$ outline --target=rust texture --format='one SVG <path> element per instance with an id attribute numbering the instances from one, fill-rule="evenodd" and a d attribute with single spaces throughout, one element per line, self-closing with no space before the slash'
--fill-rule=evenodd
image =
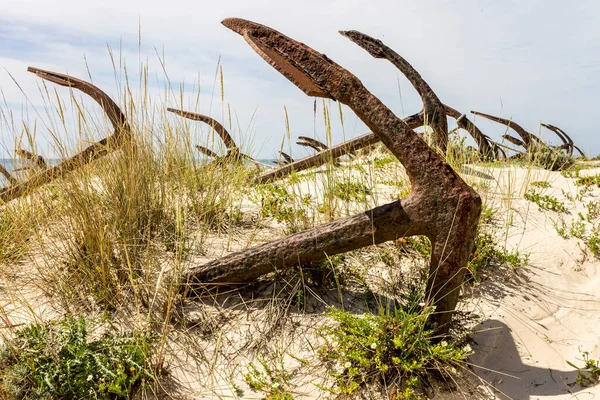
<path id="1" fill-rule="evenodd" d="M 313 148 L 317 151 L 321 151 L 329 149 L 327 145 L 315 139 L 308 137 L 303 136 L 299 136 L 298 139 L 300 140 L 296 143 L 299 145 Z"/>
<path id="2" fill-rule="evenodd" d="M 2 165 L 0 165 L 0 174 L 4 176 L 9 183 L 10 185 L 14 185 L 18 184 L 19 181 L 9 173 L 9 171 Z"/>
<path id="3" fill-rule="evenodd" d="M 229 133 L 224 126 L 214 119 L 210 117 L 201 114 L 189 112 L 172 108 L 167 108 L 168 111 L 188 119 L 203 122 L 211 126 L 223 141 L 227 149 L 227 153 L 223 156 L 219 156 L 211 150 L 205 147 L 196 145 L 196 148 L 201 152 L 209 156 L 214 158 L 214 162 L 224 163 L 231 162 L 236 162 L 245 159 L 250 161 L 257 165 L 259 164 L 251 157 L 242 153 Z"/>
<path id="4" fill-rule="evenodd" d="M 544 144 L 538 137 L 531 133 L 527 131 L 522 127 L 518 124 L 513 121 L 488 114 L 483 113 L 475 111 L 471 111 L 472 114 L 477 115 L 501 124 L 505 125 L 509 128 L 513 129 L 521 138 L 524 147 L 528 150 L 531 145 Z"/>
<path id="5" fill-rule="evenodd" d="M 203 122 L 211 126 L 223 141 L 227 149 L 236 149 L 237 147 L 233 139 L 229 133 L 224 126 L 214 119 L 210 117 L 200 114 L 185 111 L 172 108 L 167 108 L 167 112 L 168 111 L 188 119 L 199 121 Z"/>
<path id="6" fill-rule="evenodd" d="M 292 157 L 286 153 L 284 152 L 280 152 L 280 154 L 286 164 L 289 163 L 293 163 L 294 161 Z"/>
<path id="7" fill-rule="evenodd" d="M 458 127 L 468 132 L 475 141 L 478 147 L 478 150 L 484 160 L 491 160 L 499 157 L 498 151 L 493 146 L 485 135 L 480 131 L 478 127 L 463 114 L 450 106 L 444 105 L 444 108 L 446 115 L 455 119 Z"/>
<path id="8" fill-rule="evenodd" d="M 211 150 L 203 146 L 197 145 L 195 146 L 198 151 L 208 156 L 208 157 L 217 158 L 219 157 L 218 154 L 217 154 Z"/>
<path id="9" fill-rule="evenodd" d="M 521 146 L 522 147 L 527 148 L 527 147 L 524 142 L 514 137 L 507 134 L 505 134 L 501 136 L 511 143 L 517 146 Z"/>
<path id="10" fill-rule="evenodd" d="M 113 100 L 104 92 L 90 83 L 67 75 L 43 70 L 29 66 L 28 71 L 35 74 L 39 77 L 59 85 L 78 89 L 92 98 L 101 106 L 114 128 L 113 134 L 92 145 L 75 155 L 54 166 L 35 173 L 32 177 L 23 182 L 15 183 L 0 190 L 0 200 L 6 202 L 22 196 L 31 190 L 54 180 L 88 163 L 123 147 L 125 143 L 131 143 L 131 132 L 129 124 L 124 114 Z"/>
<path id="11" fill-rule="evenodd" d="M 542 123 L 541 125 L 555 133 L 563 142 L 563 145 L 558 148 L 565 149 L 568 155 L 572 156 L 574 149 L 578 151 L 581 156 L 585 157 L 585 155 L 579 147 L 575 146 L 573 141 L 568 134 L 561 129 L 555 126 L 550 124 L 546 124 Z"/>
<path id="12" fill-rule="evenodd" d="M 186 281 L 194 290 L 207 284 L 229 284 L 253 281 L 261 275 L 298 264 L 320 260 L 332 255 L 412 235 L 426 235 L 432 242 L 432 255 L 426 292 L 427 302 L 437 307 L 434 322 L 439 333 L 446 333 L 458 299 L 481 210 L 481 200 L 478 194 L 458 176 L 439 154 L 431 150 L 406 122 L 399 118 L 376 97 L 367 90 L 358 78 L 321 53 L 268 27 L 241 19 L 224 19 L 224 25 L 241 35 L 261 57 L 308 95 L 332 99 L 349 106 L 373 133 L 369 140 L 381 140 L 405 167 L 412 186 L 412 192 L 405 198 L 356 215 L 344 218 L 246 250 L 233 253 L 192 269 L 185 274 Z M 430 101 L 432 110 L 443 110 L 443 106 L 436 98 L 430 96 L 423 102 Z M 415 86 L 424 87 L 421 76 L 412 75 Z M 354 41 L 366 36 L 357 32 Z"/>
<path id="13" fill-rule="evenodd" d="M 25 158 L 31 160 L 36 167 L 42 170 L 44 170 L 49 167 L 48 166 L 45 160 L 42 156 L 34 154 L 32 152 L 22 149 L 21 149 L 17 151 L 17 153 L 20 157 Z"/>
<path id="14" fill-rule="evenodd" d="M 340 33 L 365 50 L 373 57 L 387 59 L 403 73 L 419 94 L 423 102 L 423 111 L 425 122 L 433 129 L 434 145 L 440 148 L 441 152 L 445 155 L 448 141 L 448 131 L 446 113 L 443 105 L 435 93 L 416 70 L 402 57 L 379 40 L 371 37 L 360 32 L 351 30 L 352 31 L 340 31 Z"/>

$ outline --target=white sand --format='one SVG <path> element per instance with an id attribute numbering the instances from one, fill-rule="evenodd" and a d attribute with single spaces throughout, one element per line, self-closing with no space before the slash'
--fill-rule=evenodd
<path id="1" fill-rule="evenodd" d="M 491 202 L 499 207 L 500 224 L 506 227 L 508 219 L 512 217 L 514 223 L 508 231 L 507 245 L 530 255 L 530 265 L 507 274 L 501 272 L 494 274 L 477 289 L 472 297 L 466 300 L 463 307 L 480 313 L 483 321 L 474 328 L 475 352 L 471 359 L 475 373 L 490 385 L 487 391 L 502 399 L 591 399 L 600 396 L 600 387 L 582 388 L 575 384 L 577 373 L 565 360 L 583 367 L 581 351 L 589 351 L 592 358 L 598 359 L 600 355 L 600 265 L 597 259 L 585 255 L 583 242 L 577 238 L 564 239 L 558 235 L 552 221 L 558 219 L 557 213 L 550 211 L 540 211 L 535 204 L 521 198 L 526 181 L 547 180 L 553 187 L 543 191 L 564 201 L 570 213 L 563 217 L 569 226 L 572 220 L 579 220 L 577 212 L 584 212 L 586 203 L 600 200 L 600 189 L 596 188 L 584 195 L 581 201 L 572 202 L 566 199 L 562 191 L 575 196 L 579 188 L 574 185 L 575 180 L 562 177 L 559 173 L 535 170 L 528 179 L 526 169 L 494 169 L 493 174 L 500 187 Z M 600 174 L 600 168 L 581 171 L 581 175 Z M 513 193 L 515 198 L 508 199 L 507 193 Z M 512 191 L 507 190 L 510 181 L 513 186 Z M 586 223 L 589 232 L 591 225 Z"/>
<path id="2" fill-rule="evenodd" d="M 466 289 L 459 309 L 477 315 L 473 337 L 475 354 L 470 359 L 474 376 L 462 392 L 438 394 L 438 399 L 592 399 L 600 395 L 600 387 L 582 388 L 575 384 L 577 373 L 565 360 L 580 365 L 581 351 L 589 351 L 592 358 L 600 357 L 600 261 L 586 252 L 582 239 L 562 239 L 552 223 L 560 218 L 556 212 L 539 210 L 537 205 L 522 198 L 530 182 L 545 180 L 553 186 L 542 191 L 563 201 L 570 212 L 563 216 L 567 229 L 589 202 L 600 200 L 600 188 L 594 188 L 573 202 L 566 196 L 576 197 L 580 188 L 559 173 L 510 166 L 503 168 L 470 168 L 464 179 L 480 188 L 486 203 L 496 209 L 495 219 L 497 239 L 509 248 L 529 255 L 530 265 L 509 271 L 489 271 L 484 281 Z M 309 296 L 304 310 L 298 310 L 290 306 L 290 299 L 278 294 L 287 291 L 292 293 L 299 288 L 290 288 L 284 283 L 259 285 L 251 291 L 226 293 L 216 297 L 186 302 L 180 311 L 182 324 L 169 335 L 167 365 L 171 375 L 164 389 L 171 398 L 185 399 L 206 398 L 262 398 L 265 394 L 252 391 L 244 380 L 250 362 L 258 363 L 259 358 L 281 361 L 291 375 L 287 384 L 295 398 L 333 398 L 315 385 L 331 386 L 332 382 L 315 351 L 324 342 L 315 328 L 327 321 L 322 313 L 327 305 L 341 305 L 338 291 Z M 236 229 L 208 238 L 204 244 L 205 253 L 191 263 L 199 265 L 208 260 L 282 236 L 284 226 L 275 223 L 268 225 Z M 368 168 L 361 173 L 343 167 L 334 173 L 373 185 L 374 195 L 368 204 L 354 205 L 338 210 L 338 214 L 350 214 L 389 202 L 401 189 L 382 183 L 381 177 L 372 177 Z M 320 179 L 296 184 L 296 193 L 313 195 L 317 204 L 323 194 Z M 357 262 L 369 266 L 370 273 L 384 280 L 391 274 L 368 254 L 361 254 Z M 344 293 L 344 304 L 360 311 L 363 301 L 350 290 Z M 387 170 L 387 180 L 402 180 L 402 172 L 393 166 Z M 247 200 L 240 201 L 243 212 L 250 216 L 258 206 Z M 0 302 L 5 312 L 11 311 L 10 299 L 4 298 Z M 582 176 L 600 173 L 600 168 L 582 170 Z M 23 323 L 17 312 L 10 320 Z M 585 222 L 588 234 L 593 226 Z M 318 213 L 310 218 L 326 218 Z M 468 368 L 463 375 L 470 377 Z"/>

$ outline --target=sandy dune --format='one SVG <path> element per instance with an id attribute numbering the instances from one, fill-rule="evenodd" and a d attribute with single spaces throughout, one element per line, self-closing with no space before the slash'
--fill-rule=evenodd
<path id="1" fill-rule="evenodd" d="M 522 198 L 526 181 L 546 180 L 553 186 L 544 191 L 564 202 L 570 212 L 564 218 L 567 223 L 578 219 L 578 212 L 583 212 L 588 201 L 600 200 L 600 189 L 596 188 L 585 194 L 580 201 L 569 201 L 564 194 L 575 196 L 580 188 L 574 185 L 575 180 L 563 177 L 559 173 L 535 170 L 505 168 L 493 170 L 494 180 L 498 186 L 496 191 L 492 186 L 488 200 L 498 208 L 499 224 L 507 227 L 509 218 L 513 223 L 507 234 L 507 245 L 529 255 L 530 265 L 514 272 L 496 271 L 474 291 L 463 306 L 480 314 L 483 321 L 474 328 L 475 353 L 471 358 L 476 374 L 490 385 L 487 390 L 491 398 L 534 399 L 593 399 L 600 393 L 600 387 L 582 388 L 575 384 L 577 373 L 565 360 L 583 366 L 581 351 L 589 351 L 592 358 L 597 358 L 600 350 L 600 262 L 585 253 L 582 241 L 576 238 L 564 239 L 556 232 L 553 222 L 559 218 L 556 212 L 539 210 L 537 205 Z M 600 169 L 582 170 L 581 175 L 598 174 Z"/>

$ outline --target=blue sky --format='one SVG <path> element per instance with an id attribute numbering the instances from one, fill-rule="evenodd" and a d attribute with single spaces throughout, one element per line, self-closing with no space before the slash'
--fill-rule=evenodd
<path id="1" fill-rule="evenodd" d="M 596 120 L 600 103 L 600 4 L 596 1 L 494 1 L 476 0 L 454 1 L 277 1 L 143 1 L 1 0 L 0 5 L 0 85 L 4 114 L 11 112 L 16 129 L 0 122 L 0 157 L 8 157 L 14 147 L 11 131 L 19 130 L 21 120 L 37 124 L 36 149 L 50 158 L 55 150 L 50 133 L 61 130 L 47 113 L 39 92 L 40 80 L 25 70 L 31 65 L 87 79 L 86 59 L 95 84 L 118 99 L 119 76 L 115 75 L 108 48 L 121 57 L 134 84 L 141 62 L 149 65 L 151 93 L 157 97 L 156 107 L 177 106 L 177 96 L 164 96 L 165 81 L 161 57 L 174 94 L 182 87 L 185 108 L 194 108 L 198 84 L 201 92 L 197 111 L 224 120 L 223 111 L 230 105 L 234 118 L 233 133 L 257 158 L 274 157 L 286 132 L 284 106 L 288 113 L 292 137 L 303 135 L 325 138 L 321 112 L 313 115 L 313 102 L 254 53 L 240 36 L 219 25 L 224 17 L 240 17 L 266 24 L 324 53 L 354 73 L 400 117 L 421 110 L 420 100 L 410 85 L 388 62 L 371 58 L 366 52 L 338 34 L 338 30 L 356 29 L 383 40 L 417 68 L 445 103 L 466 113 L 472 109 L 512 119 L 530 131 L 538 134 L 540 121 L 562 127 L 588 154 L 600 155 L 600 135 Z M 366 127 L 345 107 L 342 126 L 335 102 L 330 104 L 333 143 L 367 132 Z M 506 128 L 479 118 L 476 122 L 484 132 L 499 141 Z M 225 78 L 225 101 L 222 105 L 218 88 L 214 88 L 216 66 L 220 58 Z M 74 147 L 81 146 L 68 129 L 58 135 Z M 292 155 L 303 156 L 306 150 L 292 144 Z M 68 89 L 56 89 L 61 98 L 69 99 Z M 69 110 L 70 126 L 76 126 L 76 116 Z M 556 142 L 550 131 L 542 131 L 545 137 Z M 106 133 L 100 123 L 97 140 Z M 208 129 L 197 127 L 199 139 Z"/>

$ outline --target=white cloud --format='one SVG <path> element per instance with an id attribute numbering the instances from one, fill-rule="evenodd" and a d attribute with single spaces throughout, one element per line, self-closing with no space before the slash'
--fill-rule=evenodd
<path id="1" fill-rule="evenodd" d="M 386 61 L 374 59 L 336 32 L 340 29 L 357 29 L 381 39 L 409 60 L 423 75 L 443 101 L 465 112 L 474 109 L 511 118 L 535 133 L 541 120 L 564 128 L 582 147 L 600 154 L 600 141 L 595 124 L 596 107 L 600 102 L 600 38 L 597 21 L 600 5 L 592 0 L 576 2 L 466 0 L 462 1 L 283 1 L 209 1 L 105 0 L 97 3 L 66 0 L 3 0 L 0 4 L 0 65 L 8 70 L 28 93 L 36 93 L 37 78 L 22 69 L 29 64 L 83 77 L 87 76 L 83 57 L 85 53 L 96 83 L 111 93 L 116 91 L 110 61 L 104 44 L 108 43 L 117 52 L 122 39 L 129 72 L 136 70 L 140 57 L 148 60 L 151 76 L 163 77 L 154 49 L 164 50 L 167 72 L 175 91 L 182 81 L 189 85 L 200 83 L 202 91 L 200 112 L 208 112 L 212 100 L 212 114 L 220 117 L 220 99 L 210 99 L 217 60 L 221 55 L 225 76 L 226 97 L 240 119 L 241 135 L 254 135 L 254 144 L 266 157 L 274 154 L 285 131 L 283 105 L 287 106 L 294 136 L 313 133 L 313 100 L 307 97 L 259 58 L 240 37 L 220 25 L 222 18 L 238 16 L 268 25 L 323 52 L 361 78 L 366 85 L 398 114 L 418 112 L 420 101 L 406 80 L 400 77 L 402 103 L 397 84 L 398 71 Z M 0 72 L 0 85 L 10 103 L 22 104 L 23 96 L 6 75 Z M 364 133 L 364 127 L 346 110 L 346 137 Z M 500 125 L 481 124 L 495 138 L 505 130 Z M 254 131 L 245 131 L 257 106 Z M 334 140 L 342 140 L 340 124 L 334 125 Z M 140 21 L 142 36 L 141 52 L 137 47 Z M 337 122 L 337 107 L 332 105 L 332 121 Z M 187 93 L 186 103 L 193 104 L 193 93 Z M 323 131 L 319 113 L 317 125 L 320 136 Z M 15 43 L 22 43 L 25 48 L 15 48 Z M 162 90 L 152 87 L 157 95 Z"/>

